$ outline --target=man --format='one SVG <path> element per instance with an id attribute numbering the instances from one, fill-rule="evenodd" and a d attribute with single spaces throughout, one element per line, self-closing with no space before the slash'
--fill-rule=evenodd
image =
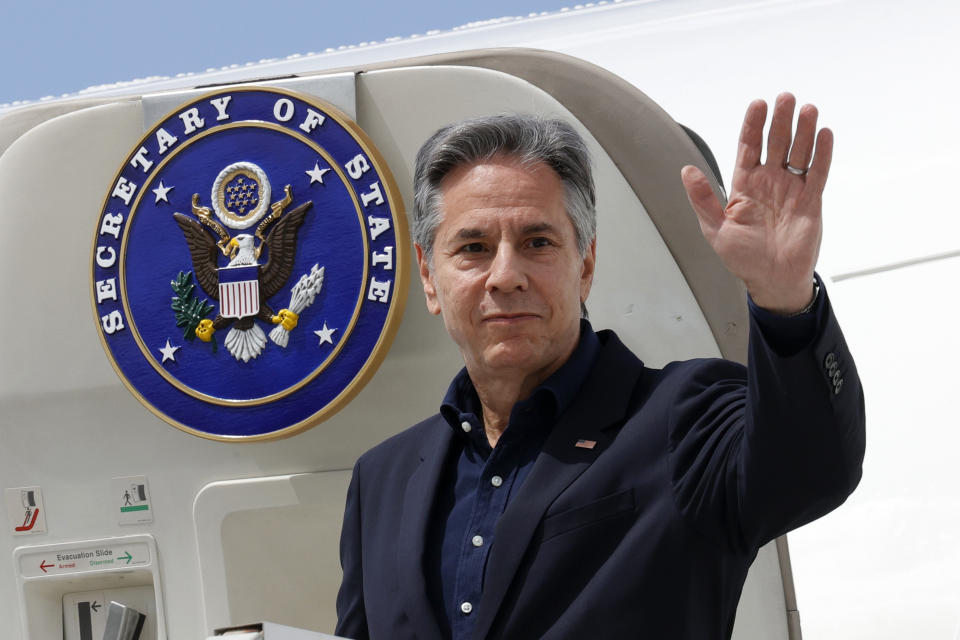
<path id="1" fill-rule="evenodd" d="M 756 100 L 746 112 L 729 202 L 724 209 L 699 169 L 684 166 L 681 177 L 707 239 L 729 269 L 746 283 L 752 302 L 748 368 L 718 359 L 673 363 L 661 370 L 646 369 L 609 330 L 595 333 L 580 311 L 590 292 L 596 256 L 594 190 L 584 143 L 567 124 L 514 115 L 480 119 L 441 129 L 419 151 L 415 176 L 414 234 L 421 279 L 430 312 L 441 315 L 466 364 L 451 384 L 439 413 L 364 454 L 356 465 L 348 496 L 341 545 L 344 579 L 338 599 L 338 634 L 354 638 L 601 638 L 728 639 L 746 572 L 761 545 L 839 505 L 859 482 L 864 440 L 862 394 L 853 363 L 814 269 L 820 241 L 820 202 L 831 159 L 832 135 L 826 128 L 815 137 L 817 113 L 812 105 L 802 108 L 793 134 L 794 97 L 783 93 L 775 104 L 765 163 L 760 161 L 767 104 Z"/>

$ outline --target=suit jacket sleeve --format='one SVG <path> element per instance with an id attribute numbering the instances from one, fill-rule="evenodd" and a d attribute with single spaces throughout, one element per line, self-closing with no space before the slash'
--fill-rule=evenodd
<path id="1" fill-rule="evenodd" d="M 363 591 L 361 528 L 360 493 L 360 461 L 354 468 L 348 491 L 340 542 L 340 555 L 343 577 L 336 604 L 338 621 L 335 632 L 336 635 L 357 640 L 365 640 L 369 637 Z"/>
<path id="2" fill-rule="evenodd" d="M 670 471 L 676 505 L 684 517 L 706 535 L 725 541 L 731 548 L 748 554 L 777 536 L 825 514 L 843 502 L 859 482 L 865 443 L 863 393 L 855 366 L 824 291 L 817 312 L 817 327 L 814 338 L 793 354 L 783 355 L 766 340 L 752 315 L 747 370 L 732 362 L 711 360 L 682 363 L 690 382 L 679 391 L 668 425 Z"/>

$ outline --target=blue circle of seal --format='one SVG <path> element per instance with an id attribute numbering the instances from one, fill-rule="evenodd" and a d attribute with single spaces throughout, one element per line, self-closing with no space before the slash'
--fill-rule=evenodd
<path id="1" fill-rule="evenodd" d="M 190 433 L 219 440 L 252 440 L 288 435 L 313 426 L 341 408 L 362 388 L 385 356 L 398 326 L 408 287 L 408 232 L 395 182 L 377 150 L 358 126 L 329 104 L 287 90 L 238 88 L 209 93 L 180 107 L 156 124 L 135 146 L 110 185 L 95 230 L 92 255 L 92 299 L 100 338 L 115 370 L 137 398 L 162 419 Z"/>

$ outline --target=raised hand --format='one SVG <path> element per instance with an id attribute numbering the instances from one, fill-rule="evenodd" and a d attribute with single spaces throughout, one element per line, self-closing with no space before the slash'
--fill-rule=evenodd
<path id="1" fill-rule="evenodd" d="M 795 99 L 789 92 L 777 97 L 768 137 L 766 160 L 761 163 L 763 130 L 768 105 L 760 99 L 749 105 L 744 119 L 728 203 L 724 209 L 700 169 L 689 165 L 682 168 L 681 177 L 689 199 L 697 215 L 704 236 L 729 270 L 744 281 L 755 303 L 774 312 L 788 314 L 799 311 L 811 301 L 813 292 L 812 281 L 822 233 L 821 198 L 831 162 L 833 139 L 832 132 L 824 127 L 815 135 L 818 111 L 812 104 L 800 108 L 795 134 L 793 130 Z"/>

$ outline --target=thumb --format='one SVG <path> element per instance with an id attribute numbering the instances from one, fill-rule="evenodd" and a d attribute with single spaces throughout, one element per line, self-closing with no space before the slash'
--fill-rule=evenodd
<path id="1" fill-rule="evenodd" d="M 692 165 L 685 165 L 681 171 L 681 179 L 690 203 L 698 217 L 702 231 L 705 233 L 716 230 L 722 223 L 724 218 L 724 209 L 703 172 L 698 168 Z"/>

